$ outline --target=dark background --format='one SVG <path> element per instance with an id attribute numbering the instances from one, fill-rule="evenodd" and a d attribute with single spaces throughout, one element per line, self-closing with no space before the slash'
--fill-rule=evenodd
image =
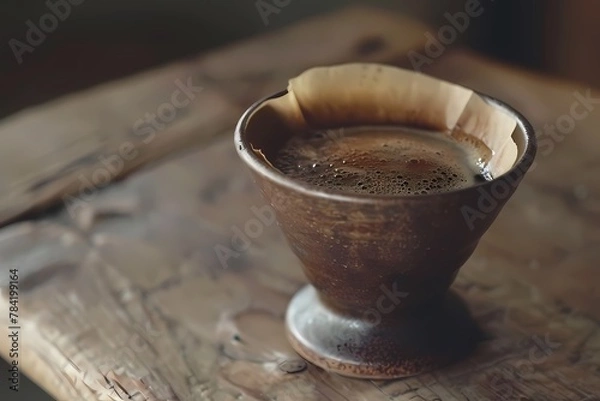
<path id="1" fill-rule="evenodd" d="M 433 33 L 447 22 L 443 13 L 463 11 L 467 0 L 395 0 L 350 1 L 344 0 L 291 0 L 279 13 L 270 16 L 268 25 L 264 24 L 253 0 L 77 0 L 82 4 L 71 6 L 71 14 L 30 53 L 23 53 L 23 63 L 18 63 L 9 45 L 11 38 L 24 42 L 29 19 L 39 26 L 39 18 L 50 11 L 45 0 L 3 0 L 0 9 L 0 118 L 29 106 L 46 101 L 63 94 L 127 75 L 180 58 L 194 55 L 242 38 L 278 29 L 300 19 L 354 3 L 377 5 L 409 14 L 430 24 Z M 547 74 L 583 82 L 588 86 L 600 87 L 600 0 L 563 1 L 555 0 L 480 0 L 485 11 L 480 17 L 473 19 L 468 29 L 453 46 L 467 46 L 492 58 Z M 22 380 L 19 394 L 8 392 L 5 380 L 7 367 L 0 362 L 1 378 L 0 399 L 38 401 L 50 399 L 31 383 Z M 49 0 L 55 3 L 65 0 Z"/>
<path id="2" fill-rule="evenodd" d="M 72 6 L 70 15 L 31 53 L 23 54 L 23 64 L 18 64 L 8 44 L 10 38 L 25 41 L 26 21 L 31 20 L 38 25 L 39 18 L 49 11 L 46 1 L 59 2 L 66 0 L 4 0 L 0 10 L 0 88 L 3 96 L 0 100 L 0 116 L 4 116 L 31 104 L 45 101 L 61 94 L 125 75 L 177 58 L 195 54 L 247 36 L 274 30 L 300 19 L 353 3 L 348 0 L 293 0 L 278 14 L 272 14 L 266 27 L 255 6 L 255 0 L 78 0 L 82 4 Z M 482 16 L 472 20 L 471 26 L 453 46 L 466 45 L 493 57 L 534 69 L 600 86 L 600 55 L 598 51 L 600 4 L 597 0 L 560 1 L 556 0 L 480 0 L 485 10 Z M 445 23 L 444 13 L 464 10 L 466 0 L 373 0 L 355 2 L 382 6 L 410 14 L 431 24 L 434 32 Z"/>

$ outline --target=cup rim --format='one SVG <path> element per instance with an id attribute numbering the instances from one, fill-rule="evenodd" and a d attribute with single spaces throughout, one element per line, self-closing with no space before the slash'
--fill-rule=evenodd
<path id="1" fill-rule="evenodd" d="M 515 118 L 526 142 L 525 149 L 520 157 L 508 171 L 492 180 L 479 183 L 463 188 L 438 193 L 405 195 L 375 194 L 363 194 L 349 193 L 323 189 L 301 181 L 290 178 L 273 167 L 269 167 L 253 151 L 246 135 L 246 128 L 253 113 L 266 101 L 283 96 L 289 92 L 285 89 L 262 98 L 254 103 L 243 113 L 236 126 L 234 134 L 234 139 L 236 150 L 240 158 L 253 170 L 258 174 L 288 189 L 306 195 L 328 200 L 343 201 L 357 203 L 375 203 L 405 201 L 413 201 L 417 202 L 430 200 L 434 198 L 453 196 L 469 193 L 478 188 L 490 186 L 515 172 L 520 171 L 521 179 L 533 163 L 537 149 L 537 142 L 535 132 L 530 122 L 519 112 L 511 106 L 504 102 L 478 91 L 473 91 L 478 95 L 488 104 L 503 109 Z"/>

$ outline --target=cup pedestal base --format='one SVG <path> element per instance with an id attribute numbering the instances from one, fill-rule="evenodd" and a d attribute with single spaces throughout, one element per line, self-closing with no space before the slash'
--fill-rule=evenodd
<path id="1" fill-rule="evenodd" d="M 287 335 L 293 347 L 303 358 L 324 369 L 346 376 L 369 379 L 389 379 L 412 376 L 444 366 L 466 356 L 474 347 L 481 336 L 465 305 L 458 296 L 448 293 L 443 302 L 408 313 L 399 314 L 392 310 L 388 313 L 372 310 L 364 318 L 344 315 L 334 310 L 321 301 L 314 287 L 307 285 L 294 296 L 287 309 L 286 320 Z"/>

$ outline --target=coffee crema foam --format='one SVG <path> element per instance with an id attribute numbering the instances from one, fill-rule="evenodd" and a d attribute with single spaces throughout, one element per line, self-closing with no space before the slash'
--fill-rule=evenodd
<path id="1" fill-rule="evenodd" d="M 396 127 L 355 127 L 322 131 L 314 131 L 302 136 L 294 136 L 279 150 L 271 162 L 273 166 L 289 177 L 328 190 L 359 194 L 396 195 L 420 195 L 440 193 L 465 188 L 492 178 L 482 166 L 481 156 L 472 145 L 456 141 L 449 134 Z"/>

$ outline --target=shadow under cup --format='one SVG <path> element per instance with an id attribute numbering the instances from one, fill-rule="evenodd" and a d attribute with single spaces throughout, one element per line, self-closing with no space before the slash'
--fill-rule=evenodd
<path id="1" fill-rule="evenodd" d="M 291 248 L 300 260 L 310 284 L 296 294 L 288 306 L 286 324 L 289 340 L 299 354 L 316 365 L 345 375 L 366 378 L 393 378 L 413 375 L 445 365 L 469 352 L 477 341 L 478 333 L 463 302 L 447 292 L 461 267 L 474 251 L 480 238 L 490 226 L 533 162 L 536 147 L 534 130 L 524 117 L 504 103 L 483 95 L 484 101 L 514 117 L 518 123 L 512 137 L 518 148 L 517 161 L 510 171 L 494 179 L 463 189 L 434 194 L 405 196 L 369 195 L 333 192 L 291 179 L 274 168 L 254 150 L 259 149 L 268 161 L 293 134 L 273 110 L 259 108 L 265 101 L 285 95 L 284 91 L 259 101 L 249 108 L 241 118 L 235 132 L 235 145 L 267 202 L 274 208 L 278 222 Z"/>

